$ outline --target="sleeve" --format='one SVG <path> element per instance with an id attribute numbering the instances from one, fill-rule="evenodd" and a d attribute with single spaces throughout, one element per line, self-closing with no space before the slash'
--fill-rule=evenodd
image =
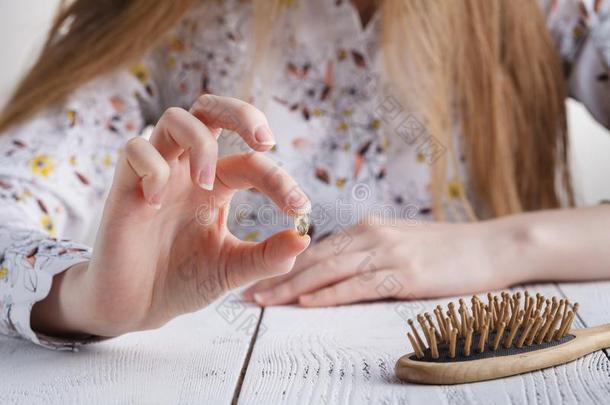
<path id="1" fill-rule="evenodd" d="M 546 0 L 544 8 L 547 18 L 547 23 L 562 59 L 568 81 L 570 96 L 583 103 L 595 119 L 609 129 L 610 126 L 610 0 Z"/>
<path id="2" fill-rule="evenodd" d="M 71 349 L 92 339 L 71 341 L 54 338 L 35 333 L 30 326 L 30 314 L 33 304 L 45 298 L 50 291 L 53 276 L 80 262 L 90 260 L 91 248 L 71 240 L 83 240 L 110 184 L 115 163 L 120 149 L 129 138 L 139 135 L 147 122 L 147 118 L 158 112 L 158 90 L 151 77 L 151 66 L 146 62 L 125 70 L 96 79 L 78 89 L 61 105 L 49 108 L 28 121 L 0 135 L 0 334 L 23 338 L 52 349 Z"/>

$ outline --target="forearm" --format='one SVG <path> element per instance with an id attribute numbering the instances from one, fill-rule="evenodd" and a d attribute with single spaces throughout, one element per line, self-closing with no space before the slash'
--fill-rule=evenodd
<path id="1" fill-rule="evenodd" d="M 610 205 L 601 205 L 597 207 L 543 211 L 521 214 L 489 221 L 493 231 L 499 235 L 499 257 L 508 266 L 502 266 L 504 271 L 513 272 L 515 282 L 586 280 L 610 278 Z"/>

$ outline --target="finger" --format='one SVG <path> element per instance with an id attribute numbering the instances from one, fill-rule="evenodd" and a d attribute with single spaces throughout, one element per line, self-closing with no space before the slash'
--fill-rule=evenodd
<path id="1" fill-rule="evenodd" d="M 362 230 L 363 226 L 357 225 L 347 228 L 339 227 L 330 235 L 315 245 L 304 254 L 299 262 L 299 269 L 310 267 L 319 261 L 331 257 L 361 251 L 365 251 L 371 248 L 379 241 L 367 236 L 366 232 Z"/>
<path id="2" fill-rule="evenodd" d="M 363 278 L 372 276 L 366 273 L 375 271 L 368 252 L 359 252 L 336 258 L 322 261 L 311 267 L 295 275 L 286 281 L 266 291 L 254 292 L 253 297 L 256 302 L 261 305 L 280 305 L 294 302 L 302 295 L 339 282 L 353 276 L 358 275 Z"/>
<path id="3" fill-rule="evenodd" d="M 114 195 L 112 200 L 126 202 L 135 200 L 131 198 L 135 190 L 141 190 L 142 195 L 138 194 L 135 201 L 140 200 L 157 209 L 161 207 L 163 195 L 163 191 L 168 181 L 170 174 L 170 170 L 168 165 L 156 148 L 143 138 L 137 137 L 128 141 L 120 158 L 114 175 L 112 191 Z"/>
<path id="4" fill-rule="evenodd" d="M 310 242 L 309 235 L 301 236 L 294 230 L 285 230 L 275 234 L 263 241 L 258 243 L 250 243 L 240 241 L 239 245 L 235 248 L 235 253 L 232 257 L 234 262 L 228 267 L 230 272 L 229 276 L 233 286 L 238 287 L 256 280 L 281 274 L 288 272 L 292 267 L 297 255 L 306 249 Z"/>
<path id="5" fill-rule="evenodd" d="M 267 290 L 287 281 L 303 271 L 313 266 L 322 261 L 343 255 L 368 250 L 372 244 L 371 239 L 362 237 L 362 233 L 356 226 L 346 229 L 341 228 L 338 233 L 329 236 L 312 246 L 300 256 L 293 269 L 289 274 L 279 277 L 262 281 L 253 285 L 243 292 L 244 299 L 252 300 L 254 292 L 259 291 Z"/>
<path id="6" fill-rule="evenodd" d="M 208 126 L 213 129 L 217 129 L 221 128 L 230 130 L 235 132 L 241 136 L 252 149 L 259 151 L 265 151 L 270 149 L 275 143 L 275 139 L 270 129 L 265 115 L 255 107 L 250 104 L 238 99 L 205 94 L 199 97 L 191 107 L 190 112 Z"/>
<path id="7" fill-rule="evenodd" d="M 173 107 L 166 110 L 158 122 L 151 136 L 151 144 L 155 146 L 166 160 L 175 159 L 186 151 L 189 155 L 190 172 L 193 183 L 206 190 L 211 190 L 213 186 L 218 155 L 218 146 L 215 134 L 203 123 L 187 111 L 177 107 Z"/>
<path id="8" fill-rule="evenodd" d="M 340 305 L 364 301 L 376 300 L 394 297 L 403 289 L 394 271 L 386 270 L 371 273 L 371 278 L 366 278 L 355 276 L 319 290 L 313 293 L 303 295 L 299 297 L 299 304 L 304 307 L 320 307 Z"/>
<path id="9" fill-rule="evenodd" d="M 302 253 L 297 259 L 293 268 L 289 273 L 275 277 L 258 281 L 250 286 L 242 292 L 242 298 L 246 300 L 253 301 L 253 294 L 256 292 L 266 291 L 286 282 L 294 277 L 299 273 L 307 269 L 300 264 L 303 259 L 309 250 L 316 248 L 318 242 L 315 242 L 309 246 L 308 250 Z"/>
<path id="10" fill-rule="evenodd" d="M 298 273 L 295 273 L 299 261 L 302 254 L 297 259 L 293 268 L 289 273 L 274 277 L 266 279 L 261 280 L 257 282 L 250 286 L 241 293 L 242 300 L 250 301 L 254 301 L 254 294 L 260 292 L 267 291 L 292 279 Z M 304 269 L 301 269 L 302 272 Z"/>
<path id="11" fill-rule="evenodd" d="M 218 188 L 224 187 L 225 191 L 229 191 L 254 187 L 267 196 L 283 211 L 294 216 L 299 212 L 311 212 L 311 204 L 308 198 L 297 184 L 293 178 L 271 160 L 258 153 L 251 153 L 228 156 L 218 162 L 217 170 Z"/>

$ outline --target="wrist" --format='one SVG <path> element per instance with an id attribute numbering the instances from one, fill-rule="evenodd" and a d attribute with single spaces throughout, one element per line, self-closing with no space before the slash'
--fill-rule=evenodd
<path id="1" fill-rule="evenodd" d="M 84 297 L 86 295 L 84 279 L 88 264 L 88 262 L 74 265 L 65 271 L 54 276 L 52 285 L 48 295 L 42 300 L 33 305 L 31 315 L 31 325 L 33 330 L 47 335 L 61 337 L 72 337 L 86 335 L 90 335 L 89 328 L 87 324 L 88 317 Z"/>

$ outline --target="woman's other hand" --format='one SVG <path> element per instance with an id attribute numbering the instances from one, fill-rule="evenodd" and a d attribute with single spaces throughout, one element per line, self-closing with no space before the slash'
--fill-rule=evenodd
<path id="1" fill-rule="evenodd" d="M 505 287 L 518 281 L 518 273 L 515 252 L 520 243 L 518 234 L 504 231 L 495 221 L 461 224 L 416 224 L 410 223 L 386 224 L 382 221 L 371 219 L 365 223 L 346 229 L 347 235 L 331 236 L 314 245 L 299 257 L 291 273 L 257 283 L 244 292 L 244 298 L 254 300 L 261 305 L 277 305 L 295 303 L 308 307 L 329 306 L 390 298 L 406 299 L 427 298 L 456 295 Z M 342 245 L 334 238 L 342 238 L 350 242 Z"/>

